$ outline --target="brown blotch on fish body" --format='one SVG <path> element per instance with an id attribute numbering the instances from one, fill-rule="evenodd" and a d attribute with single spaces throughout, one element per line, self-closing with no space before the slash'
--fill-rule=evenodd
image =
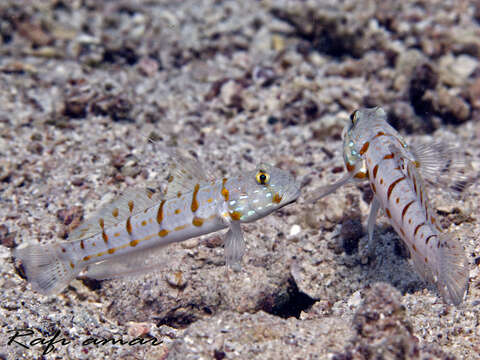
<path id="1" fill-rule="evenodd" d="M 355 166 L 350 164 L 349 164 L 347 161 L 346 166 L 348 172 L 352 172 L 355 168 Z"/>
<path id="2" fill-rule="evenodd" d="M 192 221 L 192 223 L 193 225 L 198 227 L 202 226 L 204 221 L 203 219 L 198 217 L 194 217 Z"/>
<path id="3" fill-rule="evenodd" d="M 374 183 L 372 181 L 371 186 L 372 190 L 375 194 L 376 192 L 376 187 Z"/>
<path id="4" fill-rule="evenodd" d="M 194 187 L 194 189 L 192 197 L 191 210 L 192 212 L 196 212 L 198 210 L 199 206 L 197 199 L 197 195 L 200 188 L 200 185 L 197 183 Z"/>
<path id="5" fill-rule="evenodd" d="M 146 226 L 147 225 L 147 221 L 143 220 L 141 223 L 142 226 Z"/>
<path id="6" fill-rule="evenodd" d="M 167 180 L 169 183 L 173 182 L 174 178 L 172 175 L 170 175 Z"/>
<path id="7" fill-rule="evenodd" d="M 396 200 L 397 205 L 400 201 L 400 198 L 397 197 Z"/>
<path id="8" fill-rule="evenodd" d="M 131 240 L 133 241 L 129 241 L 131 242 L 129 243 L 131 247 L 135 247 L 137 244 L 138 246 L 139 240 Z"/>
<path id="9" fill-rule="evenodd" d="M 227 181 L 227 178 L 223 178 L 222 182 L 222 186 L 221 193 L 225 200 L 226 201 L 230 200 L 229 199 L 229 193 L 228 189 L 225 188 L 225 185 Z"/>
<path id="10" fill-rule="evenodd" d="M 390 185 L 387 191 L 387 199 L 389 199 L 394 188 L 398 183 L 407 178 L 404 176 L 402 177 L 397 179 L 393 182 Z"/>
<path id="11" fill-rule="evenodd" d="M 102 231 L 102 237 L 104 242 L 107 243 L 108 243 L 108 237 L 106 233 L 104 232 L 106 231 Z"/>
<path id="12" fill-rule="evenodd" d="M 426 238 L 425 243 L 426 244 L 428 244 L 430 240 L 430 238 L 437 236 L 433 234 L 434 235 L 430 235 L 430 236 Z"/>
<path id="13" fill-rule="evenodd" d="M 384 180 L 382 177 L 380 180 L 380 184 L 383 185 L 384 181 Z"/>
<path id="14" fill-rule="evenodd" d="M 426 256 L 424 259 L 425 263 L 428 263 L 428 260 Z"/>
<path id="15" fill-rule="evenodd" d="M 385 160 L 389 159 L 393 159 L 394 158 L 394 154 L 392 153 L 385 155 L 383 159 Z"/>
<path id="16" fill-rule="evenodd" d="M 114 232 L 114 237 L 119 237 L 120 235 L 119 231 L 118 233 L 117 231 L 115 234 Z"/>
<path id="17" fill-rule="evenodd" d="M 417 233 L 420 228 L 425 225 L 425 222 L 420 223 L 422 224 L 417 225 L 414 231 L 414 235 L 415 237 Z"/>
<path id="18" fill-rule="evenodd" d="M 99 219 L 99 224 L 102 230 L 103 228 L 104 230 L 104 219 L 102 218 Z"/>
<path id="19" fill-rule="evenodd" d="M 180 198 L 182 196 L 182 192 L 179 191 L 177 194 L 177 197 Z"/>
<path id="20" fill-rule="evenodd" d="M 279 204 L 281 202 L 282 198 L 282 196 L 281 196 L 277 193 L 275 193 L 272 200 L 273 202 Z"/>
<path id="21" fill-rule="evenodd" d="M 391 218 L 391 214 L 389 209 L 387 208 L 385 208 L 385 211 L 388 218 Z"/>
<path id="22" fill-rule="evenodd" d="M 412 244 L 412 249 L 416 252 L 417 252 L 417 248 L 416 248 L 415 244 Z"/>
<path id="23" fill-rule="evenodd" d="M 404 217 L 408 209 L 414 202 L 414 200 L 410 201 L 408 204 L 407 203 L 404 207 L 402 211 L 402 222 L 404 221 Z"/>
<path id="24" fill-rule="evenodd" d="M 231 219 L 236 221 L 240 220 L 240 219 L 242 215 L 239 211 L 231 211 L 233 212 L 229 212 L 229 217 L 230 215 Z"/>
<path id="25" fill-rule="evenodd" d="M 180 214 L 181 213 L 181 209 L 176 209 L 175 212 L 175 214 Z"/>
<path id="26" fill-rule="evenodd" d="M 85 249 L 85 247 L 83 239 L 80 241 L 80 245 L 81 249 Z M 62 250 L 63 252 L 63 249 Z"/>
<path id="27" fill-rule="evenodd" d="M 169 230 L 163 229 L 161 230 L 160 230 L 158 234 L 160 237 L 164 237 L 168 235 L 169 232 L 167 231 Z"/>
<path id="28" fill-rule="evenodd" d="M 73 263 L 73 262 L 70 262 L 70 266 L 73 270 L 75 266 Z"/>
<path id="29" fill-rule="evenodd" d="M 358 179 L 363 179 L 368 177 L 368 174 L 362 171 L 357 172 L 354 176 L 354 177 Z"/>
<path id="30" fill-rule="evenodd" d="M 108 248 L 108 253 L 111 254 L 112 254 L 117 250 L 114 248 L 110 248 L 109 250 Z"/>
<path id="31" fill-rule="evenodd" d="M 128 217 L 126 223 L 126 230 L 129 235 L 132 235 L 132 228 L 131 221 L 131 217 Z"/>
<path id="32" fill-rule="evenodd" d="M 373 139 L 380 137 L 385 135 L 385 133 L 381 131 L 379 132 L 375 135 Z"/>
<path id="33" fill-rule="evenodd" d="M 368 150 L 369 146 L 369 142 L 367 141 L 362 147 L 359 152 L 360 155 L 362 155 Z"/>
<path id="34" fill-rule="evenodd" d="M 375 179 L 377 175 L 378 169 L 378 163 L 373 169 L 373 178 Z"/>
<path id="35" fill-rule="evenodd" d="M 134 204 L 133 200 L 130 200 L 128 203 L 128 205 L 130 213 L 131 213 L 133 212 Z"/>
<path id="36" fill-rule="evenodd" d="M 83 259 L 83 261 L 89 261 L 91 257 L 89 256 L 85 256 Z"/>
<path id="37" fill-rule="evenodd" d="M 166 200 L 162 200 L 159 206 L 157 214 L 157 223 L 160 224 L 162 223 L 163 219 L 163 208 L 165 201 Z"/>
<path id="38" fill-rule="evenodd" d="M 212 203 L 213 202 L 213 198 L 208 198 L 207 201 L 208 203 Z"/>
<path id="39" fill-rule="evenodd" d="M 112 212 L 112 214 L 114 217 L 118 217 L 119 213 L 119 209 L 118 208 L 114 208 Z"/>
<path id="40" fill-rule="evenodd" d="M 180 225 L 182 226 L 178 226 L 174 228 L 174 231 L 179 231 L 184 229 L 188 226 L 186 225 Z"/>

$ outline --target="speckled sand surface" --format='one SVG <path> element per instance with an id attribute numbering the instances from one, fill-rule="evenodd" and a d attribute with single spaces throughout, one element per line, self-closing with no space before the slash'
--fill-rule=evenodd
<path id="1" fill-rule="evenodd" d="M 31 1 L 3 0 L 0 4 L 0 182 L 1 328 L 0 359 L 40 358 L 45 348 L 38 344 L 27 349 L 7 342 L 13 328 L 30 328 L 35 334 L 20 341 L 28 343 L 36 337 L 47 339 L 58 330 L 71 343 L 60 345 L 43 358 L 52 359 L 416 359 L 480 359 L 480 227 L 479 223 L 480 123 L 480 1 L 426 0 L 412 2 L 355 0 L 335 1 L 140 1 L 53 0 Z M 160 165 L 167 156 L 146 141 L 150 137 L 160 143 L 189 149 L 218 176 L 252 168 L 262 160 L 292 171 L 304 185 L 304 193 L 339 179 L 344 174 L 340 134 L 350 112 L 358 107 L 384 106 L 390 121 L 410 142 L 440 140 L 458 145 L 466 161 L 466 173 L 474 180 L 463 199 L 453 199 L 443 189 L 430 189 L 444 226 L 460 233 L 471 268 L 469 295 L 459 308 L 444 305 L 432 286 L 426 285 L 412 270 L 396 234 L 383 217 L 378 220 L 375 235 L 380 240 L 373 259 L 364 257 L 365 226 L 371 194 L 367 185 L 349 185 L 312 206 L 300 201 L 244 228 L 248 246 L 241 273 L 225 273 L 221 232 L 166 248 L 163 268 L 155 273 L 128 279 L 98 282 L 76 280 L 57 297 L 40 297 L 16 274 L 9 250 L 23 243 L 60 241 L 78 222 L 130 186 L 158 185 L 166 177 Z M 131 340 L 139 336 L 158 338 L 160 345 L 81 344 L 90 337 Z"/>

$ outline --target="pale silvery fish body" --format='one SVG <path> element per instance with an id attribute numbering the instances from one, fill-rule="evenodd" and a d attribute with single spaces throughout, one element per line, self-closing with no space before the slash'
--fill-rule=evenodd
<path id="1" fill-rule="evenodd" d="M 262 163 L 256 170 L 243 173 L 231 178 L 225 178 L 214 181 L 205 181 L 203 175 L 196 173 L 198 169 L 182 169 L 172 178 L 166 194 L 161 198 L 143 190 L 130 190 L 117 200 L 101 209 L 98 213 L 74 230 L 70 236 L 73 241 L 44 245 L 33 245 L 15 249 L 14 256 L 21 261 L 27 277 L 35 290 L 45 294 L 58 293 L 76 276 L 83 270 L 87 269 L 87 275 L 96 278 L 111 278 L 117 275 L 111 265 L 138 254 L 146 253 L 171 243 L 180 241 L 228 228 L 225 240 L 225 249 L 227 264 L 237 269 L 245 249 L 244 241 L 240 223 L 254 221 L 261 218 L 282 207 L 295 201 L 300 194 L 299 185 L 289 172 Z"/>
<path id="2" fill-rule="evenodd" d="M 352 180 L 368 180 L 374 194 L 368 224 L 369 248 L 373 248 L 373 230 L 378 210 L 382 208 L 389 221 L 408 248 L 415 268 L 423 278 L 436 284 L 445 301 L 458 305 L 462 301 L 468 282 L 468 265 L 462 245 L 453 234 L 443 233 L 434 213 L 430 206 L 421 173 L 424 167 L 430 166 L 430 171 L 437 167 L 434 163 L 433 152 L 428 147 L 424 147 L 421 152 L 409 147 L 395 129 L 386 122 L 386 113 L 380 108 L 356 110 L 351 116 L 351 123 L 344 129 L 344 158 L 348 173 L 346 177 L 322 192 L 318 198 L 332 192 L 340 186 Z"/>

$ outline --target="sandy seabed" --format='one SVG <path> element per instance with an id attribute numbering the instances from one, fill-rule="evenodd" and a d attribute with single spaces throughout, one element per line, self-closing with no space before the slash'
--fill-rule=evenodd
<path id="1" fill-rule="evenodd" d="M 480 135 L 480 1 L 372 1 L 368 0 L 322 1 L 181 1 L 5 0 L 0 3 L 0 184 L 1 326 L 0 359 L 96 359 L 471 359 L 480 358 L 480 242 L 479 207 Z M 453 198 L 445 188 L 431 187 L 429 192 L 444 227 L 460 235 L 470 266 L 469 293 L 460 307 L 445 305 L 432 286 L 422 281 L 408 262 L 408 255 L 387 219 L 379 217 L 375 233 L 379 241 L 373 259 L 364 257 L 366 219 L 372 194 L 367 184 L 348 185 L 312 206 L 301 200 L 259 221 L 243 226 L 248 246 L 241 273 L 225 272 L 222 233 L 211 234 L 165 248 L 165 264 L 160 270 L 133 278 L 99 282 L 74 280 L 59 296 L 45 297 L 34 292 L 16 272 L 10 249 L 28 242 L 48 243 L 65 240 L 67 233 L 101 206 L 130 187 L 158 186 L 165 178 L 166 154 L 148 142 L 189 150 L 218 177 L 231 176 L 265 161 L 291 171 L 302 182 L 304 195 L 344 176 L 341 134 L 351 112 L 359 107 L 383 106 L 391 123 L 412 143 L 439 141 L 459 146 L 471 184 L 462 198 Z"/>

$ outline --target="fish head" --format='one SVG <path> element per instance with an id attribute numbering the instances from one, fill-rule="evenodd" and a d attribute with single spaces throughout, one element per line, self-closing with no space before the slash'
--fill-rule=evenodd
<path id="1" fill-rule="evenodd" d="M 236 214 L 236 218 L 242 222 L 251 222 L 263 217 L 278 209 L 295 201 L 300 196 L 300 185 L 289 171 L 286 171 L 268 164 L 259 164 L 254 171 L 245 172 L 236 183 L 237 184 L 230 193 L 230 198 L 228 204 L 230 214 Z"/>
<path id="2" fill-rule="evenodd" d="M 350 115 L 350 123 L 345 127 L 342 135 L 343 139 L 344 159 L 347 168 L 352 168 L 356 167 L 359 170 L 365 168 L 364 159 L 360 152 L 363 146 L 375 135 L 374 130 L 380 124 L 384 122 L 386 126 L 390 126 L 386 122 L 386 112 L 379 107 L 369 109 L 365 108 L 356 110 Z"/>

